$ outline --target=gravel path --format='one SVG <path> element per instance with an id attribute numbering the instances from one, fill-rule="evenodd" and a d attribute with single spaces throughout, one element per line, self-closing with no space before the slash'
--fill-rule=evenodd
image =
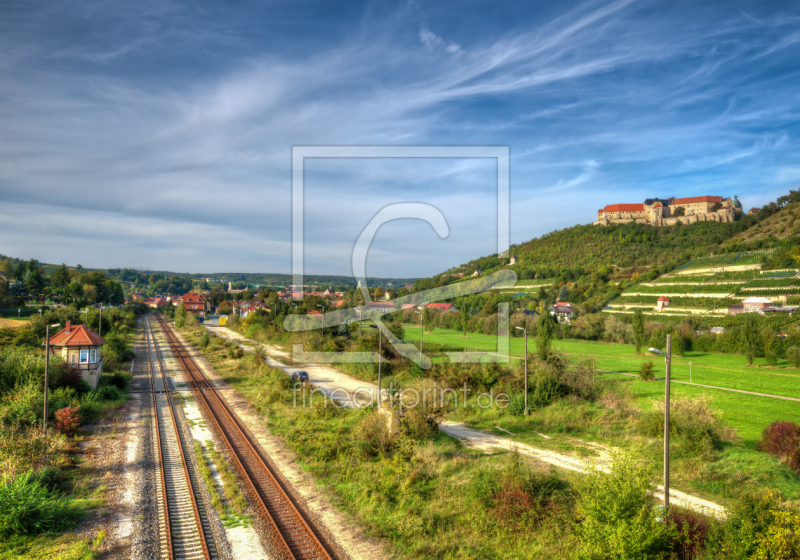
<path id="1" fill-rule="evenodd" d="M 443 432 L 460 441 L 465 445 L 489 453 L 496 449 L 512 450 L 560 468 L 577 472 L 586 472 L 586 461 L 577 457 L 538 448 L 509 438 L 488 433 L 471 428 L 460 422 L 445 421 L 439 426 Z M 377 391 L 377 385 L 356 379 L 327 365 L 319 364 L 303 364 L 299 366 L 287 366 L 274 358 L 268 358 L 269 363 L 286 371 L 303 370 L 308 371 L 311 383 L 323 390 L 330 391 L 340 386 L 347 389 L 362 388 L 371 391 Z M 723 517 L 726 510 L 722 505 L 670 488 L 670 502 L 712 517 Z M 241 343 L 246 350 L 259 344 L 225 327 L 206 327 L 211 331 Z M 290 357 L 288 353 L 266 344 L 260 344 L 267 353 L 285 359 Z M 605 453 L 601 450 L 597 459 L 601 469 L 607 461 L 611 447 L 605 447 Z M 655 496 L 663 500 L 663 486 L 658 486 Z"/>

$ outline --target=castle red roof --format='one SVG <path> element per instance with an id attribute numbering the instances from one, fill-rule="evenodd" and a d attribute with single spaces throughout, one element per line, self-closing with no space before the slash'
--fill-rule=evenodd
<path id="1" fill-rule="evenodd" d="M 67 321 L 65 328 L 50 338 L 49 344 L 55 346 L 74 346 L 103 345 L 105 340 L 89 328 L 84 325 L 77 325 L 73 326 L 70 321 Z"/>
<path id="2" fill-rule="evenodd" d="M 675 199 L 672 204 L 673 205 L 692 203 L 710 202 L 711 203 L 721 202 L 724 199 L 720 196 L 700 196 L 698 197 L 691 197 Z"/>
<path id="3" fill-rule="evenodd" d="M 605 207 L 605 212 L 635 212 L 644 211 L 644 204 L 612 204 Z"/>

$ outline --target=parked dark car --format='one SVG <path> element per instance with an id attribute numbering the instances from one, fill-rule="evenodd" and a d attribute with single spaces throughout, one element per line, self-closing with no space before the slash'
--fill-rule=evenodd
<path id="1" fill-rule="evenodd" d="M 305 371 L 296 371 L 292 373 L 291 378 L 292 381 L 304 382 L 308 381 L 309 377 L 307 372 Z"/>

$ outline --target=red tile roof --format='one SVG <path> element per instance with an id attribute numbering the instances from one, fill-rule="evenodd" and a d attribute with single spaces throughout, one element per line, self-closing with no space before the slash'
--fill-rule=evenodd
<path id="1" fill-rule="evenodd" d="M 307 315 L 318 316 L 323 316 L 321 315 L 323 314 L 316 310 L 311 310 L 311 311 L 307 313 Z"/>
<path id="2" fill-rule="evenodd" d="M 71 321 L 67 321 L 65 328 L 50 338 L 49 344 L 55 346 L 76 346 L 103 345 L 106 341 L 93 331 L 84 325 L 71 325 Z"/>
<path id="3" fill-rule="evenodd" d="M 671 300 L 668 297 L 664 296 L 660 296 L 658 299 L 658 301 L 664 301 L 668 302 Z"/>
<path id="4" fill-rule="evenodd" d="M 606 212 L 633 212 L 644 211 L 644 205 L 640 203 L 641 204 L 617 204 L 607 205 L 604 210 Z"/>
<path id="5" fill-rule="evenodd" d="M 429 303 L 426 307 L 440 309 L 447 311 L 454 307 L 454 304 L 450 303 Z"/>
<path id="6" fill-rule="evenodd" d="M 710 202 L 713 203 L 720 202 L 724 199 L 720 196 L 700 196 L 698 197 L 691 197 L 675 199 L 672 204 L 673 205 L 692 203 Z"/>

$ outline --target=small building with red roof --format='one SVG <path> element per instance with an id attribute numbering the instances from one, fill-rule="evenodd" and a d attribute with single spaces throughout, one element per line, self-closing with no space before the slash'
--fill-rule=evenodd
<path id="1" fill-rule="evenodd" d="M 49 340 L 49 350 L 52 356 L 60 356 L 69 367 L 80 370 L 82 379 L 96 388 L 102 373 L 103 358 L 99 350 L 105 343 L 104 339 L 88 327 L 84 325 L 72 325 L 70 321 L 66 321 L 64 329 L 52 336 Z"/>
<path id="2" fill-rule="evenodd" d="M 190 292 L 182 297 L 180 303 L 183 303 L 186 310 L 200 317 L 205 317 L 207 309 L 207 303 L 204 297 L 194 292 Z"/>
<path id="3" fill-rule="evenodd" d="M 661 311 L 665 308 L 670 306 L 671 300 L 667 297 L 662 295 L 658 298 L 657 303 L 657 311 Z"/>
<path id="4" fill-rule="evenodd" d="M 444 311 L 451 311 L 456 312 L 459 310 L 451 303 L 427 303 L 426 307 L 434 309 L 438 309 Z"/>

